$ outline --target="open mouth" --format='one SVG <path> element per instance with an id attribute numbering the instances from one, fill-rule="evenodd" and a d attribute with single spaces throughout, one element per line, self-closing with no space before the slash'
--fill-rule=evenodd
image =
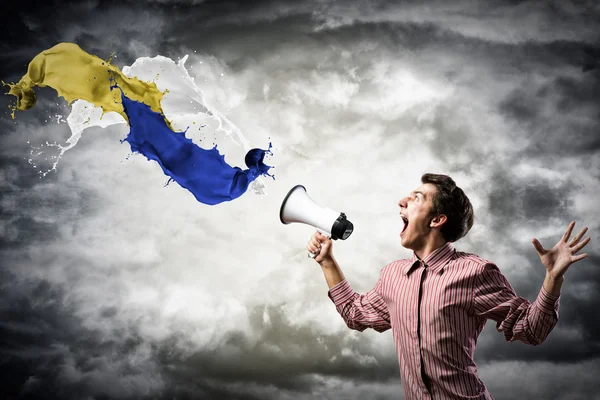
<path id="1" fill-rule="evenodd" d="M 404 224 L 404 226 L 400 234 L 401 235 L 405 232 L 407 228 L 409 223 L 408 218 L 401 214 L 401 218 Z"/>

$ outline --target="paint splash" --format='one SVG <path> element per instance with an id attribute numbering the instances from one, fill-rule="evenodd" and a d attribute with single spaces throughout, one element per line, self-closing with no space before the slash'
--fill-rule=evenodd
<path id="1" fill-rule="evenodd" d="M 11 88 L 7 93 L 16 97 L 16 105 L 13 109 L 12 118 L 16 110 L 26 110 L 32 108 L 36 102 L 34 87 L 51 87 L 57 91 L 59 97 L 63 97 L 69 105 L 74 101 L 80 99 L 101 107 L 104 113 L 115 111 L 128 121 L 120 99 L 120 92 L 111 90 L 111 80 L 122 89 L 125 96 L 133 100 L 145 103 L 156 113 L 162 114 L 161 101 L 164 93 L 158 90 L 155 83 L 150 83 L 125 76 L 117 66 L 111 64 L 111 58 L 104 60 L 86 52 L 74 43 L 60 43 L 55 46 L 36 55 L 29 64 L 27 72 L 18 83 L 7 85 Z"/>
<path id="2" fill-rule="evenodd" d="M 168 177 L 192 193 L 199 202 L 212 205 L 237 198 L 246 192 L 251 183 L 255 183 L 260 176 L 275 177 L 268 172 L 271 166 L 264 164 L 265 155 L 272 155 L 270 143 L 268 150 L 248 149 L 247 143 L 239 131 L 235 132 L 247 149 L 245 160 L 247 169 L 229 166 L 215 146 L 209 150 L 201 148 L 186 136 L 187 128 L 184 132 L 173 130 L 173 125 L 165 116 L 161 103 L 168 90 L 160 91 L 154 82 L 146 82 L 134 77 L 128 77 L 108 60 L 103 60 L 84 51 L 74 43 L 61 43 L 38 54 L 29 65 L 27 73 L 18 83 L 9 85 L 9 93 L 18 99 L 13 107 L 13 119 L 15 110 L 27 110 L 35 105 L 36 99 L 34 87 L 52 87 L 70 104 L 75 101 L 72 114 L 67 119 L 73 133 L 66 147 L 61 146 L 61 155 L 76 144 L 86 126 L 107 126 L 114 123 L 127 122 L 131 129 L 124 141 L 130 144 L 132 151 L 142 154 L 148 159 L 156 161 Z M 95 124 L 90 124 L 90 116 L 80 122 L 73 115 L 77 109 L 80 114 L 85 114 L 84 110 L 95 110 L 99 108 L 101 112 Z M 204 107 L 205 114 L 215 119 L 215 113 Z M 186 71 L 188 81 L 185 87 L 189 89 L 190 78 Z M 193 84 L 195 95 L 201 94 Z M 255 191 L 260 192 L 260 184 Z M 158 79 L 158 72 L 153 79 Z M 55 170 L 58 159 L 53 166 Z M 185 69 L 180 62 L 181 69 Z"/>
<path id="3" fill-rule="evenodd" d="M 219 153 L 216 146 L 209 150 L 204 149 L 194 144 L 190 139 L 185 137 L 185 132 L 174 132 L 164 123 L 161 115 L 153 112 L 148 105 L 130 99 L 122 93 L 122 103 L 126 114 L 130 116 L 130 132 L 124 140 L 128 142 L 133 150 L 142 154 L 150 160 L 156 161 L 167 175 L 181 186 L 192 192 L 198 201 L 207 204 L 212 205 L 235 199 L 245 193 L 250 183 L 261 175 L 268 175 L 268 171 L 271 167 L 264 164 L 263 160 L 266 154 L 270 153 L 271 143 L 268 150 L 253 149 L 248 152 L 245 159 L 248 169 L 243 170 L 238 167 L 232 167 L 225 162 L 224 156 Z"/>

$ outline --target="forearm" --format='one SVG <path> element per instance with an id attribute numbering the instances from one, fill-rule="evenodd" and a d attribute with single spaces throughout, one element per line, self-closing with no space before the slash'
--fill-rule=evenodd
<path id="1" fill-rule="evenodd" d="M 474 301 L 476 311 L 478 315 L 495 320 L 497 324 L 497 330 L 504 333 L 506 340 L 511 341 L 518 340 L 528 344 L 537 345 L 543 342 L 558 321 L 559 296 L 563 278 L 555 279 L 547 275 L 535 301 L 531 303 L 525 298 L 518 296 L 508 281 L 494 264 L 486 264 L 482 272 L 477 277 Z"/>
<path id="2" fill-rule="evenodd" d="M 341 270 L 334 258 L 330 262 L 320 263 L 322 267 L 325 278 L 329 287 L 328 295 L 335 305 L 337 310 L 342 317 L 349 328 L 363 332 L 367 328 L 371 328 L 379 332 L 385 331 L 391 328 L 389 312 L 386 304 L 378 291 L 380 287 L 380 280 L 375 287 L 365 294 L 356 293 L 345 279 Z"/>
<path id="3" fill-rule="evenodd" d="M 325 278 L 328 285 L 329 289 L 337 285 L 345 279 L 344 275 L 336 260 L 332 257 L 331 259 L 323 260 L 320 264 Z"/>
<path id="4" fill-rule="evenodd" d="M 561 289 L 564 279 L 564 277 L 554 278 L 548 273 L 547 272 L 543 283 L 543 288 L 550 294 L 554 296 L 558 296 L 560 293 Z"/>

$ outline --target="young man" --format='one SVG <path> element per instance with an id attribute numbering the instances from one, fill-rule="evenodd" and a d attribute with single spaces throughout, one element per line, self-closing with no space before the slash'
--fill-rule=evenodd
<path id="1" fill-rule="evenodd" d="M 449 176 L 426 174 L 421 177 L 422 185 L 399 203 L 404 228 L 400 234 L 401 245 L 414 251 L 412 258 L 392 262 L 383 268 L 379 279 L 374 288 L 365 294 L 356 294 L 346 280 L 332 253 L 332 241 L 318 232 L 313 235 L 307 246 L 308 251 L 319 254 L 314 258 L 321 266 L 329 288 L 328 294 L 349 328 L 361 331 L 369 327 L 381 333 L 392 328 L 406 400 L 435 399 L 467 399 L 476 400 L 493 399 L 478 376 L 473 356 L 477 339 L 488 319 L 493 319 L 508 341 L 518 340 L 535 346 L 542 343 L 558 321 L 559 296 L 564 274 L 572 263 L 585 258 L 587 254 L 575 255 L 590 241 L 589 237 L 582 241 L 586 227 L 569 241 L 575 222 L 570 224 L 560 241 L 551 250 L 544 249 L 536 238 L 532 242 L 546 270 L 546 276 L 536 300 L 532 303 L 518 296 L 496 265 L 475 255 L 456 251 L 451 244 L 467 234 L 473 223 L 473 210 L 469 199 Z"/>

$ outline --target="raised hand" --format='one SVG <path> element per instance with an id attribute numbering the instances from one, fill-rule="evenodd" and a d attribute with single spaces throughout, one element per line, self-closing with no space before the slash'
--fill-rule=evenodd
<path id="1" fill-rule="evenodd" d="M 545 249 L 538 240 L 534 238 L 532 242 L 543 264 L 552 278 L 557 279 L 563 276 L 572 263 L 579 261 L 587 257 L 587 253 L 576 254 L 589 243 L 590 237 L 580 241 L 589 228 L 583 228 L 573 239 L 569 241 L 570 236 L 575 225 L 573 220 L 569 225 L 563 236 L 555 246 L 550 249 Z"/>
<path id="2" fill-rule="evenodd" d="M 307 250 L 314 254 L 319 254 L 313 258 L 320 264 L 323 260 L 330 260 L 332 257 L 332 240 L 326 236 L 321 233 L 317 231 L 311 237 L 307 245 Z"/>

